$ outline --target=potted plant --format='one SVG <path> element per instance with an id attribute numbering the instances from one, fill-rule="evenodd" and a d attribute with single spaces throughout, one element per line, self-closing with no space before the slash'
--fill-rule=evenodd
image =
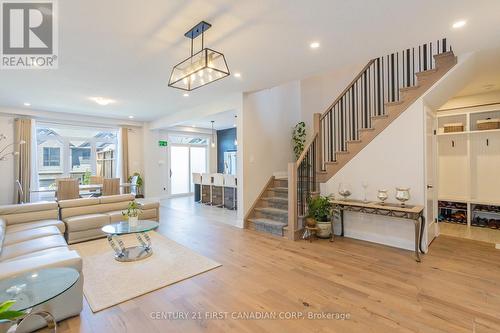
<path id="1" fill-rule="evenodd" d="M 139 204 L 134 200 L 130 202 L 129 203 L 127 209 L 127 210 L 122 212 L 122 215 L 127 219 L 130 226 L 136 226 L 137 224 L 138 218 L 142 211 Z"/>
<path id="2" fill-rule="evenodd" d="M 7 331 L 10 326 L 11 326 L 13 321 L 25 315 L 25 312 L 23 311 L 10 310 L 10 309 L 14 304 L 17 301 L 13 300 L 9 300 L 4 302 L 0 303 L 0 331 Z"/>
<path id="3" fill-rule="evenodd" d="M 136 188 L 136 198 L 141 198 L 143 197 L 142 192 L 143 180 L 140 174 L 141 173 L 135 172 L 133 174 L 128 177 L 128 182 L 131 183 L 132 183 L 134 177 L 137 177 L 136 180 L 135 184 Z"/>
<path id="4" fill-rule="evenodd" d="M 315 197 L 308 197 L 308 214 L 306 218 L 306 222 L 310 227 L 309 223 L 314 223 L 312 220 L 314 220 L 315 224 L 318 229 L 317 236 L 321 238 L 329 238 L 332 232 L 331 227 L 331 214 L 332 206 L 329 196 L 319 196 Z"/>
<path id="5" fill-rule="evenodd" d="M 293 129 L 292 137 L 293 147 L 294 152 L 296 159 L 298 159 L 303 151 L 304 149 L 306 138 L 306 130 L 305 128 L 306 126 L 304 122 L 298 122 Z"/>

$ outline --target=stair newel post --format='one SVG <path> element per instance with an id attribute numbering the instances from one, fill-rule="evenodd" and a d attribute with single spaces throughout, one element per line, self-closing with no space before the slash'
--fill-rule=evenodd
<path id="1" fill-rule="evenodd" d="M 297 203 L 297 165 L 294 161 L 288 164 L 288 223 L 288 233 L 287 237 L 291 240 L 295 240 L 296 232 L 298 228 Z"/>
<path id="2" fill-rule="evenodd" d="M 322 114 L 320 113 L 315 113 L 313 117 L 314 125 L 313 123 L 314 129 L 313 127 L 314 133 L 317 133 L 315 158 L 316 158 L 315 163 L 315 170 L 312 171 L 315 173 L 322 169 L 323 159 L 323 136 L 324 134 L 322 130 L 321 121 Z M 314 191 L 316 191 L 318 187 L 317 183 L 314 184 L 315 188 Z"/>

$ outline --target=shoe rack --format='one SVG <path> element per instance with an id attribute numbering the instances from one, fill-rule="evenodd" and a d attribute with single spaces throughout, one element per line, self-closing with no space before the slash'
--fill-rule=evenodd
<path id="1" fill-rule="evenodd" d="M 438 193 L 438 221 L 452 223 L 467 226 L 500 229 L 500 129 L 494 129 L 480 130 L 477 125 L 477 120 L 495 119 L 500 117 L 500 104 L 490 106 L 447 111 L 438 113 L 437 149 Z M 446 124 L 463 124 L 463 130 L 456 132 L 446 133 L 444 129 Z"/>

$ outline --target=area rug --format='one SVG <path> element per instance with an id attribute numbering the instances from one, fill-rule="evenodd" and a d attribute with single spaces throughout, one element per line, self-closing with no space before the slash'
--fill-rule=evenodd
<path id="1" fill-rule="evenodd" d="M 70 248 L 76 250 L 83 259 L 84 294 L 93 312 L 96 312 L 155 290 L 161 288 L 221 266 L 220 264 L 195 252 L 155 232 L 150 232 L 153 254 L 148 258 L 133 262 L 119 262 L 114 259 L 114 253 L 106 239 L 102 239 L 70 245 Z M 134 246 L 138 243 L 134 235 L 128 235 L 122 238 L 126 246 Z"/>

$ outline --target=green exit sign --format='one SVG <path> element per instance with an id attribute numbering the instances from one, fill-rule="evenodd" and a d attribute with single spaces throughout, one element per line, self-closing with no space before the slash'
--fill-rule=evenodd
<path id="1" fill-rule="evenodd" d="M 163 140 L 159 140 L 158 143 L 160 147 L 166 147 L 168 146 L 168 142 Z"/>

